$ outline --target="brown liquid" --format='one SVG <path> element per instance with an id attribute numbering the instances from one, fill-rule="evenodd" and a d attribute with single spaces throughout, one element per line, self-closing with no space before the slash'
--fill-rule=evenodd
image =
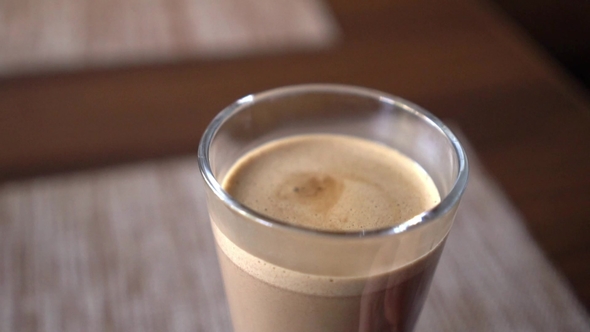
<path id="1" fill-rule="evenodd" d="M 350 230 L 373 229 L 396 225 L 434 206 L 439 200 L 438 191 L 425 171 L 411 160 L 396 151 L 374 143 L 350 137 L 331 135 L 305 135 L 275 141 L 251 151 L 234 165 L 224 180 L 223 186 L 233 196 L 247 206 L 271 217 L 304 227 L 326 230 Z M 348 277 L 344 276 L 312 275 L 274 265 L 250 254 L 237 246 L 220 231 L 213 221 L 213 228 L 217 241 L 221 265 L 235 330 L 239 332 L 302 331 L 410 331 L 418 316 L 442 248 L 441 243 L 428 254 L 410 264 L 383 274 Z"/>

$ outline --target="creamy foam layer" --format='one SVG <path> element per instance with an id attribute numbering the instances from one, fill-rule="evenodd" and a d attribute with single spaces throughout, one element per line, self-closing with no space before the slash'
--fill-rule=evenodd
<path id="1" fill-rule="evenodd" d="M 234 264 L 250 276 L 272 286 L 298 293 L 327 297 L 344 297 L 359 296 L 364 293 L 381 291 L 401 283 L 422 272 L 428 265 L 433 264 L 433 253 L 442 250 L 442 241 L 428 253 L 411 263 L 387 273 L 357 277 L 344 277 L 315 275 L 303 273 L 278 266 L 252 255 L 239 247 L 226 237 L 213 222 L 212 227 L 220 253 L 224 255 Z M 234 278 L 227 274 L 226 278 Z M 221 260 L 222 266 L 225 260 Z"/>
<path id="2" fill-rule="evenodd" d="M 436 205 L 440 200 L 437 189 L 429 175 L 415 162 L 397 151 L 382 145 L 365 140 L 347 136 L 322 134 L 295 136 L 270 142 L 249 152 L 234 164 L 222 184 L 225 190 L 245 205 L 261 213 L 283 221 L 315 229 L 330 230 L 353 230 L 381 228 L 396 225 L 411 218 Z M 387 272 L 374 274 L 371 270 L 352 277 L 306 274 L 269 263 L 240 248 L 223 234 L 213 221 L 213 231 L 221 253 L 246 274 L 267 284 L 294 292 L 322 296 L 358 296 L 367 290 L 376 291 L 391 287 L 408 279 L 424 270 L 432 261 L 433 253 L 441 249 L 441 242 L 415 261 Z M 410 244 L 405 244 L 404 252 L 413 255 L 415 248 Z M 401 258 L 403 253 L 392 253 L 396 255 Z"/>
<path id="3" fill-rule="evenodd" d="M 438 190 L 429 175 L 414 161 L 393 149 L 367 140 L 340 135 L 320 134 L 294 136 L 270 142 L 247 153 L 229 171 L 222 184 L 225 190 L 243 204 L 261 213 L 276 219 L 305 227 L 324 230 L 366 230 L 394 226 L 415 216 L 435 206 L 440 200 Z"/>

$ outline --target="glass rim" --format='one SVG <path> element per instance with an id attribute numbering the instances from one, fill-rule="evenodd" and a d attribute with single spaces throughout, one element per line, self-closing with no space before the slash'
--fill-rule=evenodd
<path id="1" fill-rule="evenodd" d="M 213 192 L 228 208 L 242 216 L 266 227 L 281 228 L 290 231 L 297 231 L 315 235 L 334 237 L 373 237 L 398 234 L 408 232 L 418 227 L 428 224 L 444 215 L 457 205 L 466 188 L 468 176 L 468 161 L 464 149 L 452 131 L 438 118 L 421 107 L 404 99 L 381 91 L 357 86 L 334 84 L 303 84 L 280 87 L 248 95 L 239 99 L 219 112 L 205 130 L 198 147 L 198 163 L 202 176 L 206 183 Z M 451 189 L 441 200 L 437 205 L 397 225 L 375 229 L 354 231 L 343 231 L 321 230 L 291 224 L 260 213 L 244 205 L 227 193 L 213 173 L 209 159 L 210 146 L 218 131 L 226 121 L 246 107 L 256 102 L 278 97 L 301 94 L 310 92 L 340 93 L 367 97 L 400 108 L 407 112 L 419 117 L 440 131 L 448 139 L 452 146 L 458 162 L 458 173 Z"/>

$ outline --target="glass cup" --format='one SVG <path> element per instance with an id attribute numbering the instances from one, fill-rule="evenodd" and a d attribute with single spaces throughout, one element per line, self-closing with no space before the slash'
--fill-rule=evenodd
<path id="1" fill-rule="evenodd" d="M 417 320 L 468 178 L 468 165 L 464 150 L 452 132 L 437 118 L 417 105 L 386 93 L 359 87 L 324 84 L 311 84 L 279 88 L 241 98 L 216 116 L 206 130 L 200 143 L 198 155 L 199 167 L 207 185 L 207 203 L 234 328 L 236 332 L 297 331 L 412 331 Z M 324 231 L 301 227 L 268 217 L 243 205 L 224 190 L 221 184 L 230 167 L 247 152 L 267 142 L 288 136 L 317 133 L 346 135 L 366 139 L 394 148 L 420 164 L 433 179 L 441 198 L 439 205 L 395 226 L 367 231 Z"/>

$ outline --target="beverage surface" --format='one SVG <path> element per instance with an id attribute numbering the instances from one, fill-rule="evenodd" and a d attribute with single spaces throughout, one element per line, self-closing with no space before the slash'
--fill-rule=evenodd
<path id="1" fill-rule="evenodd" d="M 241 203 L 260 213 L 285 222 L 313 229 L 340 231 L 349 231 L 377 229 L 397 225 L 435 206 L 440 200 L 438 190 L 430 177 L 417 163 L 394 149 L 366 140 L 343 135 L 323 134 L 293 136 L 269 142 L 249 152 L 234 164 L 224 179 L 223 188 Z"/>

